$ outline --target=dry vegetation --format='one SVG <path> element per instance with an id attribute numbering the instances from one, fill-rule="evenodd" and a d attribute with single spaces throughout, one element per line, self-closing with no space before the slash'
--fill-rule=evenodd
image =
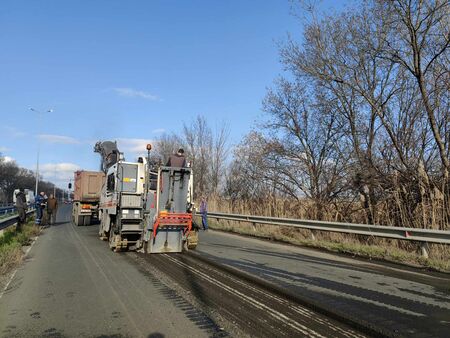
<path id="1" fill-rule="evenodd" d="M 39 229 L 35 227 L 32 220 L 25 225 L 20 233 L 16 233 L 14 228 L 7 229 L 4 233 L 0 238 L 0 275 L 5 275 L 20 263 L 22 260 L 23 255 L 22 246 L 29 245 L 31 241 L 31 239 L 39 234 Z"/>
<path id="2" fill-rule="evenodd" d="M 373 259 L 380 259 L 389 261 L 409 264 L 431 268 L 441 271 L 450 271 L 450 246 L 431 244 L 427 247 L 430 255 L 428 259 L 421 256 L 420 247 L 417 243 L 364 236 L 298 229 L 286 227 L 245 223 L 221 220 L 221 221 L 210 221 L 210 228 L 225 231 L 289 243 L 298 245 L 311 247 Z M 250 214 L 303 219 L 307 219 L 312 205 L 306 201 L 301 202 L 302 208 L 298 203 L 274 201 L 269 209 L 264 203 L 256 204 L 250 209 L 243 202 L 233 206 L 226 200 L 212 200 L 210 203 L 212 210 L 229 213 Z M 328 221 L 339 221 L 338 212 L 330 212 Z"/>

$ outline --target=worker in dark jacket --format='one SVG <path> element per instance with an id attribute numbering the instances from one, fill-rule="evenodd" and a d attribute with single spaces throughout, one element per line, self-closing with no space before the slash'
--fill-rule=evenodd
<path id="1" fill-rule="evenodd" d="M 58 204 L 57 199 L 52 195 L 54 194 L 50 194 L 50 196 L 47 201 L 47 213 L 50 226 L 51 225 L 55 224 L 56 220 L 57 208 L 58 210 Z"/>
<path id="2" fill-rule="evenodd" d="M 186 166 L 186 160 L 184 155 L 184 151 L 181 147 L 176 154 L 174 154 L 170 155 L 169 159 L 166 165 L 167 166 L 173 167 L 177 167 L 181 168 Z"/>
<path id="3" fill-rule="evenodd" d="M 26 212 L 27 206 L 25 194 L 20 190 L 16 194 L 16 201 L 15 205 L 18 212 L 19 218 L 19 220 L 16 227 L 16 232 L 20 232 L 22 230 L 22 226 L 25 222 L 26 218 Z"/>

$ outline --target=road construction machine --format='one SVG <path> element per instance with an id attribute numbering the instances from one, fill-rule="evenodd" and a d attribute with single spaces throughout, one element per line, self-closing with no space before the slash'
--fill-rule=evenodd
<path id="1" fill-rule="evenodd" d="M 122 153 L 118 150 L 116 142 L 106 141 L 97 143 L 93 150 L 101 155 L 101 167 L 106 176 L 101 192 L 99 212 L 100 223 L 99 228 L 99 236 L 104 240 L 108 240 L 110 248 L 116 251 L 127 250 L 138 250 L 149 253 L 176 252 L 195 248 L 198 242 L 198 234 L 193 222 L 192 184 L 193 174 L 190 166 L 182 167 L 163 166 L 160 161 L 150 161 L 150 154 L 151 145 L 147 145 L 148 157 L 138 157 L 137 162 L 126 162 Z"/>
<path id="2" fill-rule="evenodd" d="M 182 167 L 164 166 L 159 163 L 148 166 L 147 187 L 145 191 L 145 223 L 144 230 L 140 245 L 143 252 L 154 253 L 183 252 L 191 249 L 195 249 L 198 243 L 198 228 L 194 225 L 192 212 L 194 208 L 192 195 L 193 193 L 193 175 L 192 168 L 188 167 Z"/>
<path id="3" fill-rule="evenodd" d="M 143 229 L 143 192 L 145 180 L 145 166 L 144 159 L 141 157 L 137 163 L 125 161 L 123 154 L 119 151 L 115 142 L 107 141 L 95 143 L 94 151 L 100 153 L 101 157 L 101 168 L 105 175 L 105 181 L 101 189 L 99 219 L 100 217 L 99 233 L 100 237 L 105 240 L 109 240 L 110 248 L 116 251 L 123 249 L 135 249 L 138 242 L 142 235 Z"/>

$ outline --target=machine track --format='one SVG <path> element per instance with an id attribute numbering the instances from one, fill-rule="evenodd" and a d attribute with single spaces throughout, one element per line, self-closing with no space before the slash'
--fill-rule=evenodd
<path id="1" fill-rule="evenodd" d="M 314 311 L 290 298 L 284 296 L 272 289 L 251 281 L 235 272 L 211 262 L 206 258 L 198 254 L 188 253 L 190 254 L 173 254 L 139 255 L 147 262 L 168 276 L 184 290 L 193 296 L 205 307 L 204 311 L 213 315 L 218 313 L 228 321 L 250 336 L 271 337 L 363 337 L 369 334 L 380 336 L 379 332 L 368 330 L 359 331 L 346 324 Z"/>

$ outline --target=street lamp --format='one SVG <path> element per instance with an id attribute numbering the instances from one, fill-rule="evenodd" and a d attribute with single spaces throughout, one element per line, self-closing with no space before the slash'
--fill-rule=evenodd
<path id="1" fill-rule="evenodd" d="M 53 196 L 56 200 L 56 183 L 55 183 L 57 180 L 57 164 L 55 164 L 54 167 L 54 181 L 55 179 L 54 186 L 54 191 Z"/>
<path id="2" fill-rule="evenodd" d="M 40 146 L 40 140 L 39 136 L 41 129 L 41 122 L 43 114 L 44 113 L 40 111 L 33 108 L 30 108 L 30 110 L 37 113 L 38 117 L 38 123 L 37 127 L 38 133 L 38 146 L 37 153 L 36 172 L 36 179 L 35 192 L 35 196 L 37 196 L 38 192 L 39 172 L 39 166 Z M 54 112 L 52 111 L 54 110 L 50 109 L 45 112 L 49 113 Z"/>

